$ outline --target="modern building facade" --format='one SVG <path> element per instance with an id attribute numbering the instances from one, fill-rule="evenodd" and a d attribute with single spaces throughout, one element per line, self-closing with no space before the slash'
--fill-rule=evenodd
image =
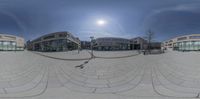
<path id="1" fill-rule="evenodd" d="M 24 50 L 24 46 L 25 42 L 24 44 L 24 38 L 12 35 L 4 34 L 0 34 L 0 51 L 19 51 Z"/>
<path id="2" fill-rule="evenodd" d="M 81 41 L 81 49 L 90 49 L 91 47 L 91 42 L 89 41 Z"/>
<path id="3" fill-rule="evenodd" d="M 165 49 L 173 50 L 186 51 L 200 51 L 200 34 L 190 34 L 192 35 L 187 35 L 176 37 L 172 39 L 168 40 L 164 42 L 163 41 L 163 46 L 161 46 Z"/>
<path id="4" fill-rule="evenodd" d="M 94 44 L 94 48 L 97 50 L 109 51 L 110 50 L 129 50 L 130 48 L 130 40 L 128 39 L 121 38 L 109 37 L 105 37 L 103 38 L 97 38 L 95 41 L 96 44 Z"/>
<path id="5" fill-rule="evenodd" d="M 121 38 L 109 37 L 105 37 L 103 38 L 98 38 L 95 40 L 94 49 L 97 50 L 107 51 L 112 50 L 146 50 L 148 48 L 148 44 L 147 40 L 144 39 L 140 37 L 138 37 L 130 39 Z M 151 45 L 150 49 L 161 49 L 161 42 L 151 42 Z"/>
<path id="6" fill-rule="evenodd" d="M 28 44 L 27 45 L 29 50 L 38 51 L 65 51 L 79 49 L 81 44 L 80 45 L 80 41 L 79 38 L 73 36 L 71 33 L 67 32 L 54 32 L 56 33 L 51 33 L 40 37 L 32 41 L 28 42 Z"/>
<path id="7" fill-rule="evenodd" d="M 147 47 L 147 41 L 144 39 L 140 37 L 138 37 L 130 39 L 130 49 L 133 50 L 140 50 L 148 48 Z"/>
<path id="8" fill-rule="evenodd" d="M 150 49 L 161 49 L 162 43 L 163 42 L 152 42 L 150 45 Z"/>

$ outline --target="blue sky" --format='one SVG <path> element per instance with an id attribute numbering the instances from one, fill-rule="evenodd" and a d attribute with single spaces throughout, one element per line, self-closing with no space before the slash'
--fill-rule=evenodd
<path id="1" fill-rule="evenodd" d="M 25 37 L 26 40 L 31 40 L 44 34 L 60 31 L 68 31 L 78 37 L 82 40 L 89 40 L 89 36 L 100 37 L 106 37 L 110 36 L 117 37 L 132 38 L 138 36 L 143 37 L 150 28 L 155 34 L 155 40 L 161 41 L 177 36 L 181 35 L 188 34 L 200 33 L 200 0 L 0 0 L 0 33 L 6 33 Z M 103 26 L 97 26 L 96 21 L 100 19 L 103 19 L 107 21 L 107 24 Z"/>

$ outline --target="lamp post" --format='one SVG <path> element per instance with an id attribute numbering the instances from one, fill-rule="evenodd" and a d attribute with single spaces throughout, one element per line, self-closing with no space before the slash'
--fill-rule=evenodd
<path id="1" fill-rule="evenodd" d="M 92 36 L 90 37 L 91 41 L 91 51 L 92 59 L 94 57 L 93 52 L 93 47 L 94 37 Z"/>
<path id="2" fill-rule="evenodd" d="M 68 53 L 68 34 L 66 34 L 66 50 Z"/>
<path id="3" fill-rule="evenodd" d="M 15 46 L 15 53 L 17 49 L 17 47 L 16 42 L 15 44 L 14 42 Z"/>

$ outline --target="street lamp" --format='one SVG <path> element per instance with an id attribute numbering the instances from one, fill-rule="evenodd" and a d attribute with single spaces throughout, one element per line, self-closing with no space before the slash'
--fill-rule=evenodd
<path id="1" fill-rule="evenodd" d="M 92 36 L 90 37 L 91 41 L 91 49 L 92 59 L 94 55 L 93 54 L 93 49 L 94 37 Z"/>
<path id="2" fill-rule="evenodd" d="M 66 50 L 68 53 L 68 32 L 66 35 L 66 42 L 65 47 L 66 45 Z"/>

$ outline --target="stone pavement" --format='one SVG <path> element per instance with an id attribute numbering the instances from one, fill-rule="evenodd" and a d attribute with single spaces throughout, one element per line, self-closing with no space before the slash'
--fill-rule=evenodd
<path id="1" fill-rule="evenodd" d="M 166 99 L 179 98 L 199 98 L 200 92 L 200 69 L 199 65 L 200 53 L 196 52 L 189 52 L 185 53 L 179 52 L 170 52 L 158 55 L 137 55 L 137 52 L 132 51 L 98 52 L 93 53 L 97 57 L 111 57 L 113 59 L 97 58 L 90 59 L 90 55 L 87 51 L 83 51 L 79 54 L 72 54 L 77 52 L 41 53 L 41 54 L 53 57 L 65 58 L 71 58 L 75 59 L 82 58 L 88 58 L 88 60 L 82 60 L 72 61 L 46 57 L 27 51 L 22 52 L 0 52 L 0 98 L 4 98 L 47 99 L 110 99 L 130 99 L 135 98 L 142 99 L 146 98 L 159 99 L 168 98 Z M 134 55 L 130 57 L 125 57 L 124 56 Z M 114 57 L 122 57 L 124 58 L 113 58 Z M 78 66 L 83 66 L 83 68 L 76 67 Z"/>

